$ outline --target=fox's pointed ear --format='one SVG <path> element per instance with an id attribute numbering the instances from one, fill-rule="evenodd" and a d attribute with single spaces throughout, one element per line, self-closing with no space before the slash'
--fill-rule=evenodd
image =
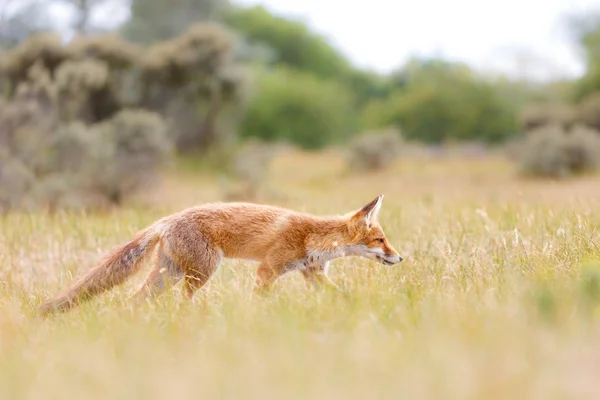
<path id="1" fill-rule="evenodd" d="M 376 222 L 380 211 L 384 195 L 382 194 L 364 206 L 354 214 L 353 219 L 357 219 L 362 221 L 369 227 L 375 222 Z"/>

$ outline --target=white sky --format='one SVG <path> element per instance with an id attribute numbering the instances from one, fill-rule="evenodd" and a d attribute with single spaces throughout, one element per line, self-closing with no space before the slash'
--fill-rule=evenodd
<path id="1" fill-rule="evenodd" d="M 411 55 L 438 56 L 466 62 L 478 69 L 504 73 L 531 79 L 542 79 L 580 75 L 583 67 L 575 45 L 571 43 L 563 19 L 570 14 L 600 10 L 600 0 L 372 0 L 368 1 L 336 0 L 231 0 L 235 3 L 245 5 L 261 4 L 276 14 L 300 18 L 312 28 L 327 37 L 329 41 L 360 67 L 368 68 L 385 73 L 402 65 Z M 98 16 L 103 21 L 121 22 L 126 15 L 113 8 Z"/>
<path id="2" fill-rule="evenodd" d="M 398 67 L 412 55 L 439 55 L 452 59 L 464 61 L 481 69 L 506 72 L 532 78 L 544 79 L 550 77 L 579 75 L 582 71 L 580 59 L 564 28 L 564 17 L 569 14 L 600 9 L 600 0 L 373 0 L 367 1 L 337 0 L 237 0 L 241 4 L 261 4 L 275 12 L 299 17 L 319 32 L 327 36 L 333 44 L 360 66 L 386 72 Z"/>

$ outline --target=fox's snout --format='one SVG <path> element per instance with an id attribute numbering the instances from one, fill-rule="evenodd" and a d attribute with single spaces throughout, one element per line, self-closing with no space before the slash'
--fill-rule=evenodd
<path id="1" fill-rule="evenodd" d="M 398 254 L 394 254 L 396 255 L 388 255 L 378 256 L 377 258 L 382 264 L 387 265 L 393 265 L 402 262 L 404 258 Z"/>
<path id="2" fill-rule="evenodd" d="M 402 262 L 404 258 L 398 253 L 395 248 L 388 244 L 384 250 L 382 256 L 382 262 L 387 265 L 391 265 L 396 264 Z"/>
<path id="3" fill-rule="evenodd" d="M 398 255 L 394 257 L 396 258 L 396 259 L 395 263 L 399 263 L 403 261 L 404 257 L 400 256 L 402 255 Z"/>

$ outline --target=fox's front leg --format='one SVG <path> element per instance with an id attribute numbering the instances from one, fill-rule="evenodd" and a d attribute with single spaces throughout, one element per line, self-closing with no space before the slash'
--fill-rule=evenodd
<path id="1" fill-rule="evenodd" d="M 334 289 L 338 291 L 343 292 L 343 290 L 336 285 L 327 275 L 328 267 L 328 262 L 322 264 L 314 265 L 310 265 L 306 268 L 301 271 L 305 280 L 307 285 L 311 285 L 316 288 L 326 287 Z"/>
<path id="2" fill-rule="evenodd" d="M 295 251 L 277 248 L 270 251 L 266 258 L 261 262 L 257 270 L 255 288 L 255 293 L 264 293 L 270 290 L 273 283 L 280 277 L 286 273 L 297 269 L 302 265 Z"/>

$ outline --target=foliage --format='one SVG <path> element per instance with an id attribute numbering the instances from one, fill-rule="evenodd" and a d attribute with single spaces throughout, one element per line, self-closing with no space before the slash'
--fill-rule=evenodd
<path id="1" fill-rule="evenodd" d="M 563 178 L 595 170 L 600 166 L 600 132 L 580 125 L 575 126 L 570 130 L 566 130 L 559 125 L 546 125 L 532 131 L 523 139 L 517 155 L 523 173 L 527 175 L 555 177 Z"/>
<path id="2" fill-rule="evenodd" d="M 222 132 L 218 124 L 220 113 L 230 105 L 236 111 L 243 106 L 245 98 L 244 92 L 246 76 L 244 72 L 232 59 L 234 39 L 226 29 L 216 24 L 203 23 L 191 27 L 183 34 L 173 39 L 155 45 L 149 48 L 142 62 L 143 78 L 142 99 L 150 108 L 167 112 L 177 132 L 177 143 L 180 151 L 187 151 L 197 149 L 205 149 L 218 144 Z"/>
<path id="3" fill-rule="evenodd" d="M 63 45 L 59 36 L 51 34 L 33 37 L 7 53 L 0 73 L 4 76 L 8 93 L 14 93 L 19 83 L 26 79 L 26 72 L 35 63 L 40 63 L 54 78 L 68 82 L 69 89 L 64 85 L 69 95 L 81 97 L 81 104 L 73 117 L 89 122 L 97 122 L 110 117 L 119 110 L 126 107 L 135 107 L 147 109 L 163 115 L 170 124 L 170 128 L 180 151 L 202 149 L 217 143 L 220 133 L 218 124 L 220 113 L 230 105 L 240 104 L 243 100 L 243 84 L 245 77 L 232 59 L 233 37 L 221 25 L 199 24 L 191 27 L 180 36 L 147 48 L 141 48 L 111 34 L 88 37 L 76 37 L 68 46 Z M 96 85 L 83 91 L 77 86 Z"/>
<path id="4" fill-rule="evenodd" d="M 114 35 L 77 37 L 65 46 L 59 36 L 50 34 L 34 36 L 5 54 L 0 65 L 0 86 L 7 97 L 2 102 L 0 117 L 0 136 L 3 146 L 0 180 L 5 183 L 0 196 L 4 207 L 44 205 L 56 207 L 70 201 L 86 204 L 97 204 L 99 200 L 120 204 L 125 197 L 153 180 L 175 142 L 180 150 L 205 149 L 217 141 L 220 134 L 218 123 L 222 112 L 228 105 L 240 102 L 243 76 L 231 61 L 232 39 L 222 27 L 211 25 L 195 25 L 174 39 L 146 48 L 140 48 Z M 198 112 L 203 105 L 206 112 Z"/>
<path id="5" fill-rule="evenodd" d="M 278 68 L 267 73 L 259 73 L 257 79 L 258 91 L 249 103 L 240 128 L 243 137 L 253 137 L 268 141 L 281 140 L 296 144 L 307 149 L 317 149 L 331 143 L 339 142 L 347 138 L 352 128 L 352 94 L 342 86 L 333 81 L 325 81 L 310 75 L 282 68 Z"/>
<path id="6" fill-rule="evenodd" d="M 371 98 L 380 97 L 387 93 L 389 86 L 386 78 L 376 73 L 356 68 L 327 38 L 311 30 L 302 20 L 273 14 L 261 6 L 247 7 L 230 7 L 224 15 L 224 22 L 239 35 L 238 48 L 238 54 L 240 58 L 256 61 L 263 65 L 297 70 L 306 74 L 311 74 L 324 79 L 336 81 L 354 93 L 356 107 L 361 107 Z"/>
<path id="7" fill-rule="evenodd" d="M 246 41 L 267 46 L 274 52 L 272 62 L 277 65 L 300 70 L 306 73 L 310 73 L 319 77 L 337 79 L 348 75 L 352 69 L 350 63 L 320 35 L 311 31 L 302 21 L 277 16 L 270 13 L 261 5 L 248 8 L 237 7 L 229 9 L 224 18 L 224 22 L 243 37 Z"/>
<path id="8" fill-rule="evenodd" d="M 353 91 L 355 97 L 355 101 L 358 112 L 364 108 L 370 101 L 387 97 L 393 91 L 393 87 L 388 78 L 377 73 L 358 69 L 353 69 L 348 75 L 344 77 L 343 82 L 349 89 Z"/>
<path id="9" fill-rule="evenodd" d="M 383 169 L 389 166 L 399 155 L 403 144 L 401 132 L 395 129 L 385 130 L 365 133 L 354 137 L 350 145 L 348 163 L 350 169 L 359 171 L 368 170 L 366 171 Z"/>
<path id="10" fill-rule="evenodd" d="M 124 196 L 129 194 L 155 179 L 159 167 L 163 165 L 171 146 L 167 138 L 166 126 L 161 118 L 157 114 L 142 110 L 135 110 L 131 109 L 119 112 L 112 118 L 93 127 L 94 133 L 100 142 L 86 162 L 86 167 L 91 168 L 93 174 L 96 178 L 91 184 L 91 190 L 101 194 L 116 204 L 120 204 Z"/>
<path id="11" fill-rule="evenodd" d="M 79 107 L 79 96 L 63 96 L 65 81 L 52 79 L 47 71 L 37 65 L 30 70 L 29 80 L 20 84 L 16 95 L 9 101 L 4 101 L 0 108 L 0 140 L 2 144 L 2 153 L 0 157 L 0 206 L 5 210 L 13 208 L 44 206 L 51 208 L 78 205 L 98 205 L 108 202 L 119 205 L 124 198 L 151 182 L 155 177 L 156 171 L 165 161 L 171 147 L 162 118 L 158 115 L 147 111 L 128 109 L 120 111 L 110 118 L 98 123 L 87 124 L 80 120 L 64 117 L 73 115 L 72 111 Z"/>
<path id="12" fill-rule="evenodd" d="M 388 98 L 372 100 L 363 111 L 364 127 L 375 128 L 393 125 L 403 130 L 407 138 L 433 143 L 440 143 L 449 139 L 458 140 L 469 140 L 476 139 L 491 142 L 501 141 L 511 136 L 517 131 L 515 110 L 508 100 L 500 98 L 492 83 L 478 77 L 465 66 L 437 61 L 409 63 L 397 78 L 399 85 Z"/>

